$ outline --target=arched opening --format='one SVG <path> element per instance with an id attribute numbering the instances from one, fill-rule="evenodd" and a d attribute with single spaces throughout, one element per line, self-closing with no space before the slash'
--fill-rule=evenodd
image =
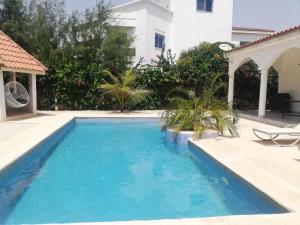
<path id="1" fill-rule="evenodd" d="M 234 107 L 240 110 L 248 110 L 257 109 L 258 104 L 259 90 L 259 70 L 258 65 L 252 60 L 250 59 L 244 63 L 235 71 L 234 92 Z"/>
<path id="2" fill-rule="evenodd" d="M 235 71 L 234 101 L 234 105 L 236 109 L 243 110 L 257 110 L 259 105 L 260 85 L 261 76 L 259 67 L 254 60 L 250 59 L 243 64 Z M 274 95 L 276 95 L 278 91 L 278 72 L 272 66 L 268 72 L 268 79 L 267 104 L 267 109 L 271 109 L 271 101 Z"/>
<path id="3" fill-rule="evenodd" d="M 286 107 L 282 109 L 285 113 L 292 115 L 299 115 L 300 109 L 300 48 L 289 48 L 278 57 L 273 60 L 273 66 L 278 73 L 278 85 L 277 94 L 283 94 L 290 97 L 289 101 L 285 100 L 285 104 L 281 103 Z M 277 109 L 272 109 L 275 110 Z"/>

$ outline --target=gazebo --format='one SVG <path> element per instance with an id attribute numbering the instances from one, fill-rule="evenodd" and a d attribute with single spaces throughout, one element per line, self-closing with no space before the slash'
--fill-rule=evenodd
<path id="1" fill-rule="evenodd" d="M 5 85 L 4 72 L 8 72 L 11 81 L 16 81 L 17 77 L 21 78 L 21 76 L 27 80 L 28 80 L 28 84 L 24 86 L 28 86 L 29 97 L 29 103 L 26 107 L 26 112 L 28 113 L 37 114 L 37 101 L 36 78 L 37 75 L 45 75 L 47 69 L 44 65 L 23 49 L 4 33 L 0 30 L 0 121 L 6 120 L 9 111 L 9 107 L 6 103 L 4 88 Z"/>
<path id="2" fill-rule="evenodd" d="M 233 105 L 234 97 L 234 85 L 235 71 L 241 66 L 252 59 L 258 66 L 260 70 L 260 78 L 261 76 L 260 87 L 259 102 L 258 117 L 264 117 L 266 112 L 267 86 L 269 68 L 273 66 L 277 71 L 279 75 L 278 88 L 278 93 L 289 93 L 293 101 L 292 102 L 292 110 L 300 112 L 300 104 L 298 104 L 300 99 L 300 25 L 295 27 L 279 32 L 261 39 L 241 46 L 233 49 L 225 54 L 229 59 L 229 79 L 228 98 L 229 104 Z"/>

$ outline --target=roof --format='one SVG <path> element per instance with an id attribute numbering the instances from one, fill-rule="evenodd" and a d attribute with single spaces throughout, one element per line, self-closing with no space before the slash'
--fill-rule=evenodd
<path id="1" fill-rule="evenodd" d="M 47 69 L 44 65 L 22 48 L 9 37 L 4 32 L 0 31 L 0 64 L 1 68 L 7 71 L 21 72 L 28 73 L 45 74 Z"/>
<path id="2" fill-rule="evenodd" d="M 276 32 L 274 30 L 266 29 L 257 28 L 241 27 L 233 27 L 232 30 L 235 31 L 242 31 L 257 32 L 261 32 L 272 33 Z"/>
<path id="3" fill-rule="evenodd" d="M 120 3 L 113 6 L 113 9 L 117 8 L 124 7 L 134 4 L 144 1 L 145 0 L 131 0 L 129 1 L 124 3 Z"/>
<path id="4" fill-rule="evenodd" d="M 168 12 L 169 13 L 174 13 L 167 7 L 169 6 L 166 6 L 158 2 L 151 0 L 131 0 L 131 1 L 124 3 L 118 4 L 113 6 L 112 9 L 117 11 L 118 9 L 130 7 L 135 5 L 138 4 L 142 3 L 147 2 L 155 6 Z"/>
<path id="5" fill-rule="evenodd" d="M 275 33 L 270 35 L 255 41 L 248 43 L 244 45 L 242 45 L 227 52 L 228 53 L 234 52 L 242 49 L 249 48 L 249 47 L 257 45 L 271 40 L 284 36 L 290 34 L 294 32 L 300 31 L 300 25 L 294 27 Z"/>

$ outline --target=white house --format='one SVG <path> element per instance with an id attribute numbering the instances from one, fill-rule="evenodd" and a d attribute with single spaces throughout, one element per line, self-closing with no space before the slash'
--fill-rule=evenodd
<path id="1" fill-rule="evenodd" d="M 275 32 L 274 30 L 264 29 L 253 28 L 243 27 L 232 27 L 232 40 L 231 42 L 236 45 L 243 45 L 253 41 L 258 40 L 267 36 L 274 34 Z"/>
<path id="2" fill-rule="evenodd" d="M 231 41 L 232 33 L 232 22 L 233 0 L 144 0 L 133 0 L 127 3 L 118 5 L 113 8 L 114 14 L 113 24 L 120 26 L 127 27 L 130 32 L 135 38 L 135 59 L 144 58 L 145 62 L 149 62 L 161 53 L 162 48 L 171 49 L 174 54 L 178 55 L 184 50 L 197 45 L 201 42 Z"/>

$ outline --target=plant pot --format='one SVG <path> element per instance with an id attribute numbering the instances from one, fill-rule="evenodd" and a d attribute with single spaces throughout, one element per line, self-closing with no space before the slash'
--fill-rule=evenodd
<path id="1" fill-rule="evenodd" d="M 171 129 L 167 129 L 167 141 L 170 141 L 175 142 L 178 144 L 188 144 L 188 140 L 191 138 L 193 138 L 194 132 L 195 131 L 182 131 L 177 133 L 173 130 Z M 210 139 L 217 138 L 219 135 L 218 131 L 214 130 L 205 130 L 201 135 L 201 140 L 204 139 Z"/>
<path id="2" fill-rule="evenodd" d="M 215 130 L 209 129 L 207 130 L 206 130 L 201 134 L 201 138 L 199 139 L 213 139 L 219 137 L 219 132 Z"/>
<path id="3" fill-rule="evenodd" d="M 193 137 L 194 132 L 192 131 L 184 131 L 176 133 L 174 130 L 168 129 L 167 130 L 167 141 L 176 142 L 178 144 L 188 144 L 188 139 Z"/>

